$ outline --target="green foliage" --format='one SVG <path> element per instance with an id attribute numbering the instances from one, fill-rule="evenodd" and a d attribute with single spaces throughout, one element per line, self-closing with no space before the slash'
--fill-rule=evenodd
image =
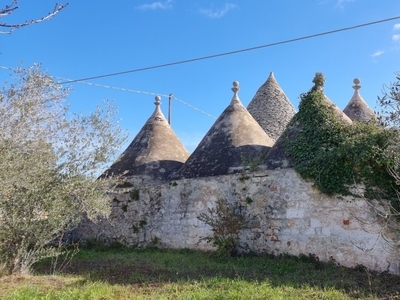
<path id="1" fill-rule="evenodd" d="M 394 181 L 387 171 L 386 167 L 390 160 L 385 154 L 385 150 L 397 134 L 394 130 L 384 128 L 375 122 L 365 123 L 355 122 L 351 125 L 347 124 L 338 118 L 338 114 L 327 102 L 323 93 L 323 77 L 320 73 L 314 78 L 315 85 L 308 93 L 302 94 L 298 112 L 291 122 L 289 127 L 298 127 L 295 138 L 287 140 L 284 145 L 285 149 L 294 162 L 294 168 L 305 178 L 312 179 L 317 188 L 328 195 L 337 194 L 346 195 L 350 194 L 349 186 L 355 183 L 364 183 L 366 187 L 366 196 L 373 197 L 379 196 L 372 193 L 379 190 L 380 196 L 394 195 L 393 186 Z"/>
<path id="2" fill-rule="evenodd" d="M 149 244 L 144 248 L 147 250 L 156 250 L 160 249 L 158 247 L 160 243 L 160 241 L 158 237 L 154 236 L 151 240 Z"/>
<path id="3" fill-rule="evenodd" d="M 89 239 L 84 241 L 84 243 L 81 243 L 80 246 L 80 256 L 85 255 L 85 253 L 90 252 L 93 257 L 93 253 L 102 252 L 120 251 L 124 249 L 125 250 L 129 250 L 129 248 L 128 248 L 121 243 L 114 241 L 110 243 L 107 244 L 101 241 L 94 239 Z M 39 265 L 42 263 L 38 264 Z"/>
<path id="4" fill-rule="evenodd" d="M 241 182 L 245 182 L 246 180 L 250 179 L 250 177 L 246 175 L 244 174 L 246 173 L 241 173 L 240 177 L 239 178 L 239 179 Z"/>
<path id="5" fill-rule="evenodd" d="M 250 204 L 255 201 L 250 197 L 248 195 L 246 198 L 246 203 L 248 204 Z"/>
<path id="6" fill-rule="evenodd" d="M 130 198 L 135 201 L 138 201 L 140 199 L 139 194 L 140 196 L 139 191 L 140 190 L 134 190 L 130 192 Z"/>
<path id="7" fill-rule="evenodd" d="M 400 128 L 400 72 L 396 72 L 396 79 L 397 81 L 393 83 L 389 86 L 385 86 L 383 90 L 383 96 L 378 98 L 378 102 L 382 109 L 378 114 L 380 122 L 386 126 Z"/>
<path id="8" fill-rule="evenodd" d="M 134 233 L 138 233 L 140 231 L 138 227 L 134 225 L 132 225 L 132 229 Z"/>
<path id="9" fill-rule="evenodd" d="M 247 167 L 251 172 L 255 172 L 263 161 L 262 157 L 261 156 L 251 157 L 253 158 L 248 158 L 244 156 L 241 156 L 243 171 L 245 171 Z"/>
<path id="10" fill-rule="evenodd" d="M 68 114 L 68 105 L 65 101 L 68 91 L 55 83 L 49 75 L 42 73 L 38 65 L 28 69 L 17 69 L 14 83 L 0 91 L 0 255 L 0 266 L 10 273 L 28 273 L 32 264 L 44 258 L 57 256 L 64 251 L 62 239 L 63 235 L 77 226 L 83 213 L 91 220 L 100 215 L 108 215 L 110 208 L 106 193 L 112 182 L 105 180 L 95 180 L 100 169 L 113 158 L 123 139 L 118 124 L 113 120 L 115 112 L 111 105 L 104 110 L 100 107 L 93 113 L 87 116 Z"/>
<path id="11" fill-rule="evenodd" d="M 202 212 L 197 218 L 211 227 L 212 235 L 207 237 L 203 237 L 199 240 L 204 240 L 208 243 L 212 243 L 213 246 L 217 247 L 217 251 L 220 256 L 224 257 L 237 255 L 239 246 L 239 235 L 241 230 L 249 228 L 251 221 L 246 213 L 246 208 L 237 202 L 233 205 L 229 204 L 226 199 L 221 198 L 217 200 L 215 208 L 208 209 L 208 214 Z"/>
<path id="12" fill-rule="evenodd" d="M 115 187 L 118 188 L 126 188 L 133 187 L 133 184 L 128 181 L 121 181 L 123 182 L 118 182 Z"/>
<path id="13" fill-rule="evenodd" d="M 168 299 L 316 299 L 398 299 L 399 289 L 399 276 L 385 273 L 374 273 L 360 266 L 355 269 L 340 267 L 332 263 L 324 263 L 312 255 L 296 257 L 285 254 L 277 256 L 270 255 L 250 256 L 243 256 L 222 260 L 209 253 L 185 249 L 175 250 L 164 250 L 129 248 L 118 248 L 113 248 L 98 250 L 84 249 L 77 254 L 60 276 L 45 276 L 50 267 L 42 264 L 35 269 L 37 276 L 6 276 L 0 279 L 0 299 L 7 299 Z"/>

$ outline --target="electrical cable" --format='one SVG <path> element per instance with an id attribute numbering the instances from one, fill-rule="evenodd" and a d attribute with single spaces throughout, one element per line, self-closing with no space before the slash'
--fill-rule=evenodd
<path id="1" fill-rule="evenodd" d="M 110 89 L 123 91 L 137 93 L 150 95 L 164 97 L 168 98 L 171 96 L 170 95 L 158 93 L 135 90 L 131 89 L 112 86 L 94 83 L 88 82 L 78 81 L 78 83 L 85 84 L 93 86 L 101 87 Z M 189 107 L 202 113 L 214 119 L 218 118 L 194 106 L 187 102 L 172 95 L 172 99 L 174 99 Z M 55 78 L 64 80 L 68 80 L 68 79 L 60 77 L 54 77 Z"/>
<path id="2" fill-rule="evenodd" d="M 89 82 L 80 81 L 76 83 L 86 84 L 84 85 L 86 85 L 105 88 L 109 89 L 122 91 L 149 95 L 155 96 L 159 96 L 168 98 L 171 96 L 164 94 L 151 92 L 136 90 L 125 88 L 112 86 L 108 85 L 100 84 Z M 172 98 L 193 109 L 214 119 L 218 118 L 208 113 L 203 110 L 198 108 L 187 102 L 174 96 L 172 96 Z M 0 69 L 11 70 L 9 71 L 14 71 L 14 69 L 10 67 L 2 66 L 0 66 Z M 61 77 L 53 76 L 51 77 L 62 80 L 69 80 L 71 79 Z"/>
<path id="3" fill-rule="evenodd" d="M 399 16 L 389 18 L 371 22 L 333 30 L 315 34 L 305 36 L 282 41 L 272 43 L 253 47 L 231 51 L 212 55 L 200 57 L 179 61 L 157 65 L 124 71 L 83 78 L 79 79 L 61 82 L 58 84 L 63 84 L 72 83 L 107 77 L 115 76 L 154 69 L 166 67 L 199 61 L 218 57 L 231 55 L 260 49 L 299 41 L 313 38 L 340 32 L 346 31 L 377 24 L 381 23 L 395 20 L 400 18 Z"/>

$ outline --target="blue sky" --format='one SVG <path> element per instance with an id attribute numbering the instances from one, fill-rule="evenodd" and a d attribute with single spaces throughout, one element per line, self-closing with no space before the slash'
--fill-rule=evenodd
<path id="1" fill-rule="evenodd" d="M 0 66 L 13 68 L 21 64 L 26 67 L 40 62 L 44 70 L 54 76 L 69 79 L 77 79 L 147 67 L 264 45 L 393 17 L 400 16 L 400 1 L 386 0 L 281 0 L 277 1 L 259 0 L 198 1 L 178 0 L 119 0 L 109 1 L 87 0 L 69 0 L 70 5 L 51 20 L 17 30 L 10 35 L 0 35 Z M 215 121 L 210 115 L 218 117 L 230 102 L 232 82 L 237 80 L 240 84 L 239 96 L 245 106 L 250 102 L 257 90 L 265 81 L 271 71 L 286 94 L 297 109 L 300 94 L 310 89 L 315 72 L 324 72 L 326 79 L 325 92 L 342 110 L 353 95 L 353 79 L 358 76 L 361 80 L 361 95 L 375 110 L 377 96 L 381 94 L 382 86 L 395 80 L 394 73 L 400 70 L 400 19 L 379 24 L 310 39 L 184 64 L 92 80 L 87 82 L 126 89 L 120 90 L 79 83 L 66 84 L 73 89 L 69 97 L 72 111 L 90 112 L 104 99 L 112 99 L 119 109 L 122 127 L 128 129 L 131 141 L 154 110 L 154 94 L 167 95 L 171 93 L 182 101 L 172 100 L 172 128 L 191 153 Z M 17 22 L 40 17 L 53 9 L 56 0 L 19 0 L 19 10 L 12 16 L 1 21 Z M 0 69 L 0 81 L 6 81 L 11 71 Z M 168 97 L 162 97 L 162 110 L 167 117 Z M 10 4 L 8 0 L 0 1 L 0 5 Z M 208 113 L 203 113 L 192 106 Z"/>

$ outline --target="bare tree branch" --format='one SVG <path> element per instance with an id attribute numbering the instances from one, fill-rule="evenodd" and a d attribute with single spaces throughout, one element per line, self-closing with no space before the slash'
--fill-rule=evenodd
<path id="1" fill-rule="evenodd" d="M 42 22 L 50 19 L 60 12 L 62 10 L 69 5 L 69 3 L 63 4 L 56 3 L 54 8 L 53 11 L 42 17 L 43 18 L 34 19 L 27 21 L 24 22 L 11 24 L 6 22 L 0 22 L 0 28 L 8 28 L 8 30 L 4 31 L 0 30 L 0 34 L 10 34 L 16 29 L 17 29 Z M 18 1 L 19 0 L 13 0 L 10 4 L 5 6 L 4 8 L 0 9 L 0 19 L 5 16 L 8 16 L 15 12 L 19 7 L 18 5 L 17 7 Z"/>
<path id="2" fill-rule="evenodd" d="M 0 18 L 4 16 L 10 15 L 14 10 L 18 9 L 18 6 L 14 6 L 17 4 L 17 0 L 13 0 L 11 4 L 9 5 L 8 5 L 0 11 Z"/>

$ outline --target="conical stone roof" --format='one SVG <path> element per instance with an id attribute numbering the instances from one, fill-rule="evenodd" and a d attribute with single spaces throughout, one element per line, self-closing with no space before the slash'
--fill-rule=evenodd
<path id="1" fill-rule="evenodd" d="M 167 180 L 172 174 L 180 169 L 189 156 L 189 152 L 185 148 L 174 132 L 160 109 L 160 97 L 157 95 L 155 103 L 156 107 L 154 112 L 131 143 L 114 164 L 102 175 L 103 177 L 112 176 L 122 176 L 126 177 L 133 176 L 140 176 L 144 179 L 159 181 Z"/>
<path id="2" fill-rule="evenodd" d="M 276 169 L 290 168 L 293 167 L 293 161 L 287 153 L 284 147 L 285 142 L 289 140 L 295 140 L 298 132 L 301 130 L 301 126 L 297 123 L 290 122 L 287 126 L 286 130 L 282 134 L 275 143 L 265 158 L 264 163 L 267 169 L 273 170 Z"/>
<path id="3" fill-rule="evenodd" d="M 232 90 L 234 95 L 230 104 L 219 117 L 180 170 L 173 178 L 189 178 L 222 175 L 230 173 L 230 169 L 244 166 L 247 162 L 264 157 L 267 152 L 273 144 L 273 141 L 265 132 L 242 104 L 238 96 L 238 82 L 234 82 Z"/>
<path id="4" fill-rule="evenodd" d="M 353 96 L 343 111 L 351 120 L 356 121 L 362 121 L 367 122 L 372 120 L 376 120 L 377 118 L 374 112 L 368 105 L 359 93 L 359 89 L 361 88 L 359 79 L 355 78 L 353 81 L 354 84 L 353 89 L 355 90 Z"/>
<path id="5" fill-rule="evenodd" d="M 292 104 L 279 85 L 275 78 L 273 73 L 271 72 L 267 80 L 257 91 L 251 102 L 249 104 L 247 108 L 249 112 L 271 138 L 276 141 L 285 129 L 287 125 L 296 112 Z"/>

